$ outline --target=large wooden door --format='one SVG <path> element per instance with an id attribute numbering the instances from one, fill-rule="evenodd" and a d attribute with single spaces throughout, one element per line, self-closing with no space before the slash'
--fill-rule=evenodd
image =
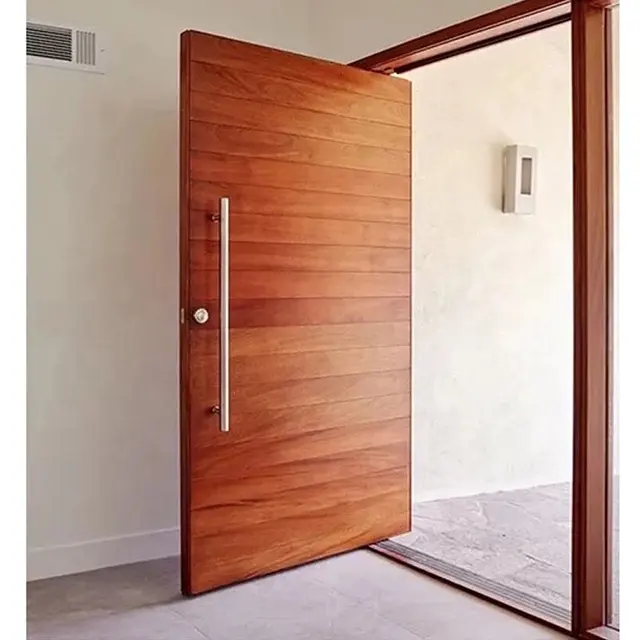
<path id="1" fill-rule="evenodd" d="M 410 524 L 410 84 L 405 80 L 193 31 L 181 35 L 181 445 L 183 593 L 192 594 L 362 546 L 409 530 Z M 225 330 L 225 308 L 228 312 L 229 332 Z M 228 268 L 228 288 L 222 284 Z"/>

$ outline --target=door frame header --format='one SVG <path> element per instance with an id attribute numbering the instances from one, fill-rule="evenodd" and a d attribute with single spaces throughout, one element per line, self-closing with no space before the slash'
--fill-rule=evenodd
<path id="1" fill-rule="evenodd" d="M 571 20 L 571 0 L 521 0 L 521 1 L 496 10 L 438 30 L 359 59 L 350 64 L 355 67 L 386 74 L 402 73 L 418 67 L 510 39 Z"/>

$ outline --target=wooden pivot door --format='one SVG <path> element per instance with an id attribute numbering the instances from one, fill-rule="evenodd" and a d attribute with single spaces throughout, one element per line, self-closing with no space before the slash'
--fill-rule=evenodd
<path id="1" fill-rule="evenodd" d="M 189 30 L 181 35 L 181 478 L 182 589 L 190 595 L 363 546 L 410 530 L 410 190 L 410 84 L 405 80 Z"/>

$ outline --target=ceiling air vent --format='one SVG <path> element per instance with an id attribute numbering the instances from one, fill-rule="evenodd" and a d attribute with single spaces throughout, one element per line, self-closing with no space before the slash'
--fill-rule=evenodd
<path id="1" fill-rule="evenodd" d="M 100 47 L 99 39 L 95 31 L 75 28 L 44 24 L 33 22 L 27 22 L 26 35 L 26 43 L 27 63 L 32 64 L 104 73 L 103 65 L 104 49 Z"/>

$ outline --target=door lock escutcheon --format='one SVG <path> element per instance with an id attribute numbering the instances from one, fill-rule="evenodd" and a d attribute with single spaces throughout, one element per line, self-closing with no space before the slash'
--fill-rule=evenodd
<path id="1" fill-rule="evenodd" d="M 208 321 L 209 317 L 208 311 L 204 308 L 198 308 L 193 314 L 194 320 L 199 324 L 204 324 Z"/>

